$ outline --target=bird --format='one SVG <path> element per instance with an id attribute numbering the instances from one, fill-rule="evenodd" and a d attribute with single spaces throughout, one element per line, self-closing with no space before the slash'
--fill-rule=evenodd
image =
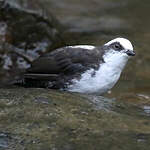
<path id="1" fill-rule="evenodd" d="M 125 38 L 119 37 L 105 43 L 105 44 L 101 46 L 85 45 L 80 45 L 68 46 L 56 49 L 41 56 L 33 62 L 24 75 L 24 84 L 28 86 L 32 86 L 63 90 L 71 92 L 86 93 L 90 94 L 95 93 L 103 94 L 113 88 L 116 83 L 119 79 L 122 71 L 127 63 L 128 59 L 132 56 L 135 56 L 135 51 L 133 50 L 133 46 L 129 40 Z"/>

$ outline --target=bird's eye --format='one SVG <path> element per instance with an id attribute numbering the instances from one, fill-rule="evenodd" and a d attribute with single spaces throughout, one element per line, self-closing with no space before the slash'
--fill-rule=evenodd
<path id="1" fill-rule="evenodd" d="M 118 49 L 120 46 L 117 44 L 115 44 L 115 48 Z"/>
<path id="2" fill-rule="evenodd" d="M 120 44 L 119 43 L 115 43 L 113 46 L 114 49 L 117 50 L 121 50 L 122 48 Z"/>

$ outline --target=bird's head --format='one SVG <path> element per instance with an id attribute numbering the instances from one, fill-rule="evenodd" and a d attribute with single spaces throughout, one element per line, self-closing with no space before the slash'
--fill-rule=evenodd
<path id="1" fill-rule="evenodd" d="M 124 38 L 118 38 L 114 39 L 103 45 L 105 46 L 103 46 L 105 52 L 104 53 L 104 54 L 103 58 L 105 63 L 106 61 L 106 63 L 111 65 L 113 69 L 114 68 L 120 68 L 122 70 L 126 64 L 129 57 L 136 55 L 135 54 L 134 49 L 133 51 L 133 47 L 130 41 Z"/>
<path id="2" fill-rule="evenodd" d="M 128 39 L 122 38 L 116 38 L 108 42 L 104 45 L 106 48 L 106 52 L 118 53 L 118 54 L 120 53 L 121 55 L 128 56 L 135 56 L 135 51 L 134 53 L 133 47 L 131 43 Z"/>

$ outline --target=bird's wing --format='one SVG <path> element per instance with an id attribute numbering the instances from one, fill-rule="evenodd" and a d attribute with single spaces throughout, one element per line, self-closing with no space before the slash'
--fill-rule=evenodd
<path id="1" fill-rule="evenodd" d="M 74 74 L 78 72 L 83 72 L 88 69 L 91 68 L 93 68 L 98 69 L 99 65 L 99 63 L 102 59 L 103 50 L 102 52 L 101 48 L 96 48 L 91 50 L 83 48 L 67 47 L 63 47 L 65 48 L 60 48 L 55 50 L 40 57 L 32 63 L 31 67 L 27 70 L 27 74 L 26 75 L 29 79 L 29 77 L 36 78 L 46 78 L 49 76 L 55 77 L 60 75 L 61 74 L 65 74 L 63 75 L 70 74 Z"/>

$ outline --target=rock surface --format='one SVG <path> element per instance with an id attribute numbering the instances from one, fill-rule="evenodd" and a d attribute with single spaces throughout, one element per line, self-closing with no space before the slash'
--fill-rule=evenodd
<path id="1" fill-rule="evenodd" d="M 149 116 L 144 115 L 141 109 L 130 103 L 121 102 L 111 99 L 107 99 L 103 97 L 86 95 L 81 95 L 74 93 L 68 93 L 44 89 L 35 89 L 13 88 L 11 89 L 0 89 L 0 149 L 15 150 L 25 149 L 42 150 L 50 149 L 51 150 L 94 150 L 127 150 L 131 149 L 140 150 L 142 149 L 149 150 L 150 140 L 150 123 Z M 141 102 L 142 95 L 141 97 L 139 102 Z"/>

